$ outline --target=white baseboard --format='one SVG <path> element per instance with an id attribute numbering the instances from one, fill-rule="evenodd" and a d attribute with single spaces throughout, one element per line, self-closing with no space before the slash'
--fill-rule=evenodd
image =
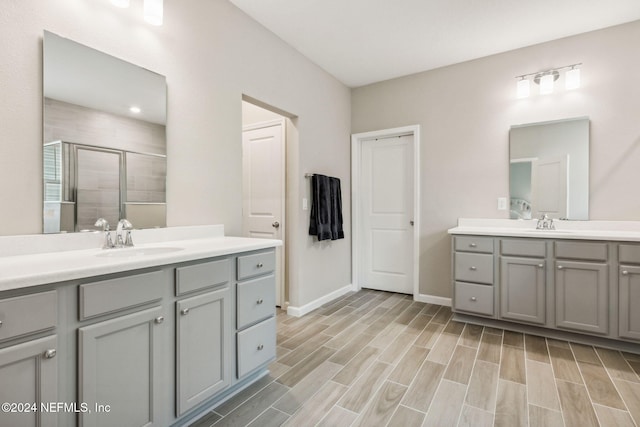
<path id="1" fill-rule="evenodd" d="M 435 296 L 424 294 L 419 294 L 414 296 L 414 300 L 416 301 L 445 306 L 452 307 L 452 299 L 443 297 Z"/>
<path id="2" fill-rule="evenodd" d="M 299 307 L 289 305 L 287 309 L 287 314 L 296 317 L 300 317 L 320 307 L 324 304 L 333 300 L 340 297 L 349 292 L 357 290 L 355 286 L 351 284 L 330 293 L 311 302 Z"/>

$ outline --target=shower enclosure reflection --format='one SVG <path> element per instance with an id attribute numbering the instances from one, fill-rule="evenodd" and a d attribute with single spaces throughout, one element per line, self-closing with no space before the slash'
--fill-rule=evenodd
<path id="1" fill-rule="evenodd" d="M 137 228 L 162 227 L 166 225 L 166 82 L 162 76 L 51 33 L 45 32 L 43 53 L 44 77 L 44 119 L 43 174 L 44 178 L 43 229 L 45 233 L 69 232 L 95 229 L 94 222 L 101 216 L 114 225 L 121 218 L 127 218 Z"/>

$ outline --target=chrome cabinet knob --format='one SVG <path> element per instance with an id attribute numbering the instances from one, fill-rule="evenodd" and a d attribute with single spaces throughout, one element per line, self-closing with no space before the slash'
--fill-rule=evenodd
<path id="1" fill-rule="evenodd" d="M 560 265 L 556 268 L 558 268 L 558 270 L 562 270 L 563 268 L 564 267 Z"/>
<path id="2" fill-rule="evenodd" d="M 474 302 L 477 301 L 477 298 L 474 296 L 469 299 Z"/>
<path id="3" fill-rule="evenodd" d="M 626 270 L 622 270 L 621 274 L 624 275 L 628 275 L 628 271 Z"/>
<path id="4" fill-rule="evenodd" d="M 184 308 L 186 309 L 182 309 L 181 312 L 182 315 L 187 315 L 189 312 L 189 308 Z"/>
<path id="5" fill-rule="evenodd" d="M 164 322 L 164 317 L 162 316 L 158 316 L 160 317 L 155 318 L 154 322 L 157 324 L 160 324 Z"/>
<path id="6" fill-rule="evenodd" d="M 0 321 L 0 327 L 2 327 L 3 323 L 4 322 Z"/>
<path id="7" fill-rule="evenodd" d="M 255 302 L 259 305 L 263 304 L 263 302 L 264 302 L 262 298 L 259 299 Z"/>
<path id="8" fill-rule="evenodd" d="M 57 349 L 49 349 L 44 352 L 44 357 L 47 359 L 51 359 L 55 357 L 57 353 L 56 350 Z"/>
<path id="9" fill-rule="evenodd" d="M 257 264 L 257 268 L 262 268 L 264 266 L 262 262 L 261 262 Z"/>
<path id="10" fill-rule="evenodd" d="M 540 263 L 542 264 L 538 264 L 538 268 L 544 268 L 544 264 Z"/>
<path id="11" fill-rule="evenodd" d="M 258 352 L 259 351 L 263 350 L 264 347 L 263 344 L 259 344 L 257 347 Z"/>
<path id="12" fill-rule="evenodd" d="M 476 266 L 472 266 L 471 265 L 470 270 L 475 271 L 477 270 L 477 267 Z"/>
<path id="13" fill-rule="evenodd" d="M 475 243 L 471 243 L 469 246 L 472 248 L 476 248 L 477 246 L 477 244 Z"/>
<path id="14" fill-rule="evenodd" d="M 277 229 L 278 227 L 279 229 L 280 225 L 278 221 L 276 221 L 272 223 L 272 226 Z"/>

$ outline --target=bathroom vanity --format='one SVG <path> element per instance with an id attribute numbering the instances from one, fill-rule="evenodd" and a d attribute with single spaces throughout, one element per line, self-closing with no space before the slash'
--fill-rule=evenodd
<path id="1" fill-rule="evenodd" d="M 588 336 L 610 339 L 597 342 L 605 345 L 616 345 L 636 351 L 640 349 L 640 312 L 636 309 L 640 303 L 640 222 L 577 221 L 556 221 L 557 230 L 536 230 L 536 221 L 460 219 L 458 227 L 448 230 L 452 237 L 453 310 L 460 319 L 534 332 L 534 327 L 545 328 L 544 334 L 580 340 Z"/>
<path id="2" fill-rule="evenodd" d="M 0 413 L 0 425 L 85 426 L 110 425 L 160 426 L 183 425 L 268 373 L 267 366 L 276 356 L 275 295 L 275 248 L 281 242 L 273 240 L 226 237 L 215 227 L 180 227 L 185 233 L 173 229 L 136 231 L 138 241 L 147 242 L 131 248 L 101 250 L 99 246 L 101 235 L 37 236 L 32 238 L 42 242 L 46 238 L 96 241 L 95 249 L 78 249 L 0 257 L 0 401 L 9 403 Z M 29 238 L 0 238 L 0 246 L 14 244 L 16 252 L 24 251 Z"/>

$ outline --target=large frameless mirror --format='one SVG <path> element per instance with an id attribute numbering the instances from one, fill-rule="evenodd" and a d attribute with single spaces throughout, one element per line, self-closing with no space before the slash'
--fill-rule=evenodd
<path id="1" fill-rule="evenodd" d="M 513 126 L 510 130 L 510 219 L 525 219 L 538 218 L 545 213 L 552 218 L 559 218 L 585 220 L 589 219 L 589 119 L 585 117 Z"/>
<path id="2" fill-rule="evenodd" d="M 43 45 L 43 126 L 44 130 L 43 159 L 43 233 L 53 233 L 92 230 L 97 219 L 101 217 L 114 225 L 122 218 L 127 218 L 135 228 L 166 227 L 166 80 L 163 76 L 52 33 L 45 31 Z"/>

